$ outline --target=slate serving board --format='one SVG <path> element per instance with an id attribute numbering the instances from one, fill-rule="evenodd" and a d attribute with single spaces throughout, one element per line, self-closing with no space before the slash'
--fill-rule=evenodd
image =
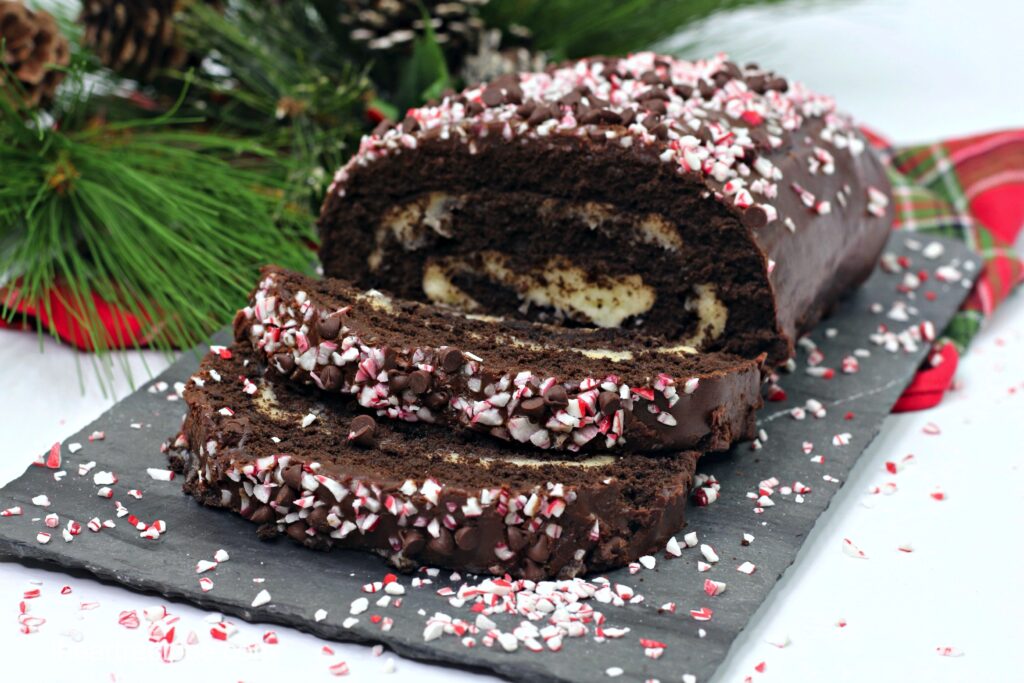
<path id="1" fill-rule="evenodd" d="M 608 667 L 622 667 L 622 680 L 679 680 L 681 673 L 693 673 L 702 682 L 710 679 L 735 639 L 795 557 L 801 545 L 925 356 L 927 343 L 914 351 L 889 352 L 868 340 L 880 323 L 897 332 L 928 319 L 941 331 L 965 297 L 978 260 L 960 243 L 894 234 L 887 251 L 911 259 L 911 272 L 925 269 L 930 276 L 912 295 L 897 291 L 906 274 L 878 271 L 811 335 L 835 376 L 829 380 L 806 373 L 807 348 L 800 349 L 796 371 L 779 379 L 788 399 L 767 403 L 760 420 L 769 437 L 759 451 L 744 443 L 731 453 L 705 458 L 698 469 L 721 481 L 721 498 L 709 507 L 690 506 L 688 527 L 716 549 L 722 560 L 706 573 L 696 571 L 700 553 L 696 547 L 671 560 L 659 553 L 656 568 L 631 575 L 626 569 L 605 575 L 645 596 L 642 604 L 616 607 L 594 603 L 613 626 L 631 629 L 624 638 L 598 643 L 592 637 L 567 639 L 561 653 L 506 652 L 497 646 L 466 649 L 455 636 L 424 642 L 425 616 L 440 611 L 472 622 L 469 606 L 453 608 L 433 590 L 447 583 L 448 572 L 442 572 L 431 587 L 408 590 L 400 609 L 371 607 L 351 629 L 341 626 L 363 584 L 381 579 L 388 569 L 378 557 L 355 552 L 316 553 L 285 540 L 259 542 L 250 523 L 230 514 L 203 508 L 180 492 L 180 479 L 161 483 L 147 475 L 146 467 L 166 467 L 159 444 L 179 428 L 185 405 L 145 388 L 126 398 L 78 434 L 64 440 L 63 466 L 68 475 L 58 482 L 47 467 L 29 467 L 23 475 L 0 491 L 0 508 L 22 505 L 24 515 L 0 518 L 0 552 L 23 561 L 52 563 L 69 570 L 82 570 L 135 590 L 153 592 L 252 621 L 286 624 L 337 641 L 381 642 L 403 656 L 489 670 L 513 680 L 591 681 L 605 678 Z M 45 529 L 41 517 L 55 511 L 63 521 L 114 518 L 113 501 L 98 497 L 92 474 L 102 470 L 116 472 L 115 497 L 143 520 L 164 519 L 169 529 L 158 541 L 144 539 L 123 519 L 101 533 L 84 532 L 66 544 L 59 529 Z M 760 515 L 747 494 L 771 476 L 787 486 L 798 480 L 812 487 L 801 504 L 778 492 Z M 213 573 L 215 590 L 201 593 L 195 571 L 196 560 L 210 558 L 221 547 L 232 556 Z M 168 383 L 185 380 L 197 367 L 190 353 L 158 378 Z M 793 419 L 789 411 L 813 397 L 828 409 L 825 418 Z M 856 374 L 842 374 L 839 361 L 859 348 L 871 351 Z M 646 657 L 638 638 L 651 638 L 667 644 L 664 655 L 657 660 Z M 722 596 L 709 597 L 702 588 L 707 577 L 729 584 Z M 384 632 L 368 618 L 374 612 L 394 617 L 394 629 Z M 272 602 L 256 609 L 249 606 L 261 587 L 272 593 Z M 936 241 L 945 249 L 939 258 L 926 258 L 921 247 Z M 710 621 L 695 622 L 689 611 L 705 607 L 714 610 Z M 520 619 L 503 615 L 494 618 L 502 629 L 511 630 Z M 907 320 L 888 314 L 899 301 L 907 303 Z M 32 498 L 45 492 L 53 504 L 45 509 L 32 505 Z M 951 269 L 935 278 L 939 266 L 953 267 L 964 278 L 950 283 Z M 87 476 L 78 476 L 78 463 L 96 461 L 97 465 Z M 37 531 L 50 531 L 54 537 L 46 546 L 35 541 Z M 744 560 L 757 566 L 749 577 L 735 569 Z M 95 430 L 105 431 L 105 440 L 90 443 L 87 436 Z M 850 433 L 849 445 L 833 445 L 834 436 Z M 658 612 L 659 604 L 676 602 L 676 612 Z M 125 495 L 130 487 L 144 490 L 139 501 Z M 744 531 L 757 539 L 745 548 L 740 542 Z M 77 441 L 85 447 L 71 455 L 66 445 Z M 326 620 L 314 621 L 314 612 L 327 609 Z M 812 454 L 824 455 L 824 463 L 811 462 Z M 811 454 L 805 452 L 804 441 L 813 443 Z"/>

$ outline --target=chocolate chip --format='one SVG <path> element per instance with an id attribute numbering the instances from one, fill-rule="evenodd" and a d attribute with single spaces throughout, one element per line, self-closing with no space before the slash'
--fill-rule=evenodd
<path id="1" fill-rule="evenodd" d="M 339 315 L 333 315 L 320 321 L 317 328 L 320 338 L 324 340 L 333 340 L 337 338 L 341 328 L 341 319 Z"/>
<path id="2" fill-rule="evenodd" d="M 274 499 L 275 503 L 280 507 L 288 507 L 297 497 L 295 489 L 286 485 L 281 487 L 280 487 Z"/>
<path id="3" fill-rule="evenodd" d="M 489 107 L 495 107 L 503 103 L 504 99 L 504 95 L 500 88 L 492 86 L 485 89 L 481 97 L 483 103 Z"/>
<path id="4" fill-rule="evenodd" d="M 789 87 L 787 79 L 780 77 L 774 77 L 767 83 L 767 89 L 777 91 L 783 93 L 787 92 Z"/>
<path id="5" fill-rule="evenodd" d="M 287 377 L 294 370 L 295 364 L 294 358 L 290 352 L 282 352 L 275 355 L 273 364 L 276 370 Z"/>
<path id="6" fill-rule="evenodd" d="M 302 467 L 296 463 L 284 469 L 282 476 L 285 483 L 293 489 L 298 490 L 302 488 Z"/>
<path id="7" fill-rule="evenodd" d="M 464 526 L 456 531 L 454 535 L 454 539 L 457 546 L 463 550 L 469 550 L 473 549 L 478 545 L 481 535 L 479 529 L 474 526 Z"/>
<path id="8" fill-rule="evenodd" d="M 530 548 L 527 552 L 528 557 L 535 562 L 540 563 L 546 562 L 550 554 L 550 544 L 547 535 L 541 535 L 535 543 Z"/>
<path id="9" fill-rule="evenodd" d="M 454 543 L 452 535 L 447 528 L 442 527 L 439 531 L 439 535 L 428 542 L 427 547 L 433 552 L 440 555 L 447 555 L 453 551 Z"/>
<path id="10" fill-rule="evenodd" d="M 767 82 L 765 76 L 761 74 L 756 74 L 747 77 L 746 82 L 749 89 L 759 94 L 764 94 L 767 89 Z"/>
<path id="11" fill-rule="evenodd" d="M 746 209 L 742 215 L 742 221 L 744 225 L 752 229 L 758 229 L 764 227 L 767 223 L 768 216 L 766 211 L 760 206 L 755 205 Z"/>
<path id="12" fill-rule="evenodd" d="M 629 126 L 635 121 L 637 114 L 637 110 L 632 108 L 627 108 L 622 112 L 621 117 L 621 124 L 625 126 Z"/>
<path id="13" fill-rule="evenodd" d="M 421 370 L 416 370 L 410 374 L 408 383 L 409 387 L 415 394 L 420 395 L 427 393 L 430 390 L 432 382 L 432 375 L 428 372 Z"/>
<path id="14" fill-rule="evenodd" d="M 546 406 L 545 398 L 537 396 L 523 400 L 518 407 L 518 412 L 529 417 L 540 417 L 545 414 Z"/>
<path id="15" fill-rule="evenodd" d="M 694 89 L 692 86 L 684 84 L 678 84 L 673 86 L 673 89 L 682 99 L 687 100 L 692 96 Z"/>
<path id="16" fill-rule="evenodd" d="M 382 136 L 390 129 L 392 122 L 387 119 L 383 119 L 373 130 L 371 134 L 378 137 Z"/>
<path id="17" fill-rule="evenodd" d="M 706 100 L 712 97 L 716 90 L 715 85 L 703 78 L 698 85 L 698 89 L 702 98 Z"/>
<path id="18" fill-rule="evenodd" d="M 420 125 L 418 121 L 412 116 L 407 116 L 402 122 L 401 126 L 402 132 L 407 134 L 412 133 L 419 129 Z"/>
<path id="19" fill-rule="evenodd" d="M 605 415 L 612 415 L 620 408 L 621 404 L 620 398 L 616 393 L 609 391 L 602 391 L 598 397 L 598 403 L 601 413 Z"/>
<path id="20" fill-rule="evenodd" d="M 528 119 L 536 108 L 536 103 L 532 102 L 528 102 L 517 107 L 516 112 L 517 116 L 523 119 Z"/>
<path id="21" fill-rule="evenodd" d="M 464 356 L 460 350 L 452 348 L 448 348 L 441 352 L 440 359 L 440 363 L 442 368 L 449 373 L 453 373 L 459 370 L 462 366 L 464 362 Z"/>
<path id="22" fill-rule="evenodd" d="M 661 79 L 656 72 L 652 70 L 649 70 L 640 75 L 640 80 L 641 82 L 648 85 L 658 85 L 662 83 Z"/>
<path id="23" fill-rule="evenodd" d="M 375 445 L 374 437 L 377 426 L 375 419 L 368 415 L 359 415 L 353 419 L 350 425 L 350 430 L 348 438 L 350 442 L 362 447 L 371 447 Z"/>
<path id="24" fill-rule="evenodd" d="M 538 125 L 550 119 L 555 117 L 555 113 L 552 108 L 545 106 L 538 106 L 530 115 L 527 121 L 529 125 L 534 126 Z"/>
<path id="25" fill-rule="evenodd" d="M 389 377 L 389 386 L 393 393 L 398 393 L 402 392 L 410 386 L 409 374 L 400 372 L 392 372 Z"/>
<path id="26" fill-rule="evenodd" d="M 529 535 L 517 527 L 512 526 L 508 528 L 507 535 L 507 544 L 509 548 L 515 552 L 519 552 L 525 548 L 529 541 Z"/>
<path id="27" fill-rule="evenodd" d="M 341 369 L 333 365 L 328 365 L 322 369 L 319 375 L 320 380 L 323 385 L 324 389 L 331 391 L 337 390 L 342 385 L 342 374 Z"/>
<path id="28" fill-rule="evenodd" d="M 394 349 L 389 347 L 384 349 L 384 360 L 382 369 L 386 371 L 391 371 L 397 368 L 398 352 Z"/>
<path id="29" fill-rule="evenodd" d="M 329 514 L 329 509 L 325 506 L 315 507 L 306 520 L 310 526 L 318 531 L 329 533 L 331 529 L 330 525 L 327 522 L 327 518 Z"/>
<path id="30" fill-rule="evenodd" d="M 568 395 L 565 387 L 559 384 L 554 384 L 547 392 L 544 396 L 545 401 L 550 405 L 558 407 L 564 407 L 568 405 Z"/>
<path id="31" fill-rule="evenodd" d="M 641 102 L 641 106 L 654 114 L 661 116 L 667 114 L 667 107 L 665 101 L 658 99 L 649 99 Z"/>
<path id="32" fill-rule="evenodd" d="M 422 532 L 413 529 L 403 531 L 401 536 L 402 544 L 402 551 L 404 556 L 408 557 L 412 557 L 419 554 L 426 545 L 426 537 Z"/>
<path id="33" fill-rule="evenodd" d="M 618 113 L 607 109 L 592 109 L 581 116 L 580 123 L 584 125 L 590 125 L 599 124 L 612 125 L 621 123 L 622 119 Z"/>
<path id="34" fill-rule="evenodd" d="M 481 113 L 485 110 L 485 106 L 481 103 L 476 101 L 471 101 L 467 106 L 467 113 L 472 116 L 477 115 Z"/>
<path id="35" fill-rule="evenodd" d="M 304 521 L 297 521 L 287 526 L 286 531 L 287 535 L 298 542 L 305 542 L 308 537 L 306 531 L 308 527 Z"/>
<path id="36" fill-rule="evenodd" d="M 268 505 L 261 505 L 252 515 L 250 518 L 251 521 L 258 524 L 263 524 L 271 522 L 274 518 L 274 510 Z"/>
<path id="37" fill-rule="evenodd" d="M 440 410 L 448 405 L 449 399 L 448 395 L 444 392 L 433 392 L 427 396 L 424 403 L 428 409 L 435 411 Z"/>

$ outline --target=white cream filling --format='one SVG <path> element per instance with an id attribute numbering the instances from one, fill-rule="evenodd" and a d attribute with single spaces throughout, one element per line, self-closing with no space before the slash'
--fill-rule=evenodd
<path id="1" fill-rule="evenodd" d="M 695 286 L 696 296 L 688 299 L 685 306 L 688 311 L 696 312 L 698 319 L 698 323 L 695 334 L 685 341 L 685 345 L 699 348 L 721 337 L 724 332 L 728 318 L 728 309 L 718 296 L 715 284 L 700 284 Z"/>
<path id="2" fill-rule="evenodd" d="M 547 198 L 542 204 L 540 212 L 542 216 L 557 218 L 564 216 L 581 220 L 593 231 L 613 223 L 617 215 L 616 208 L 613 204 L 589 201 L 580 203 Z M 667 251 L 679 251 L 683 246 L 681 238 L 674 225 L 661 214 L 651 213 L 631 218 L 632 228 L 641 242 L 659 246 Z"/>
<path id="3" fill-rule="evenodd" d="M 611 455 L 595 455 L 579 460 L 562 460 L 521 458 L 513 456 L 501 457 L 480 457 L 479 460 L 484 464 L 497 461 L 508 463 L 517 467 L 538 468 L 545 465 L 563 466 L 582 469 L 608 466 L 616 462 L 616 457 Z M 459 463 L 463 458 L 458 452 L 451 452 L 444 457 L 451 463 Z"/>
<path id="4" fill-rule="evenodd" d="M 656 299 L 655 290 L 644 282 L 640 275 L 632 274 L 591 279 L 586 271 L 572 264 L 563 257 L 550 258 L 543 267 L 526 272 L 516 272 L 508 267 L 504 256 L 496 252 L 487 251 L 480 254 L 483 268 L 479 271 L 463 260 L 448 258 L 444 262 L 430 261 L 425 265 L 422 284 L 424 293 L 431 302 L 453 306 L 467 312 L 479 310 L 480 304 L 451 281 L 455 275 L 468 273 L 484 276 L 491 281 L 514 290 L 522 301 L 530 305 L 553 309 L 567 318 L 605 328 L 619 327 L 626 319 L 644 314 L 652 308 Z"/>

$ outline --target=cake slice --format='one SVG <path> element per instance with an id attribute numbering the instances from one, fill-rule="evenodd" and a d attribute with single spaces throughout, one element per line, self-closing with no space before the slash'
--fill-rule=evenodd
<path id="1" fill-rule="evenodd" d="M 271 378 L 313 385 L 326 392 L 351 396 L 358 405 L 382 418 L 432 423 L 476 431 L 523 446 L 562 451 L 726 450 L 735 440 L 753 438 L 756 410 L 761 407 L 760 381 L 763 358 L 747 359 L 719 353 L 700 354 L 685 345 L 664 346 L 635 332 L 560 327 L 462 314 L 437 306 L 392 299 L 374 291 L 363 292 L 340 280 L 317 280 L 267 266 L 248 306 L 237 314 L 234 326 L 237 341 L 247 341 L 270 367 Z"/>
<path id="2" fill-rule="evenodd" d="M 894 219 L 886 171 L 855 125 L 827 98 L 754 65 L 738 66 L 723 56 L 693 62 L 643 52 L 623 58 L 586 58 L 537 73 L 516 74 L 442 98 L 363 138 L 359 151 L 337 173 L 320 216 L 321 258 L 325 274 L 406 298 L 448 304 L 469 312 L 577 325 L 642 330 L 667 342 L 752 357 L 765 351 L 773 365 L 793 356 L 795 340 L 868 276 L 878 259 Z"/>
<path id="3" fill-rule="evenodd" d="M 375 552 L 403 571 L 425 564 L 460 570 L 528 578 L 568 577 L 619 567 L 664 547 L 667 540 L 684 526 L 684 512 L 698 454 L 687 452 L 658 455 L 561 454 L 547 459 L 539 451 L 505 447 L 498 442 L 470 433 L 459 439 L 446 430 L 419 423 L 380 421 L 356 410 L 353 402 L 297 384 L 273 384 L 263 379 L 261 358 L 243 344 L 209 354 L 184 391 L 188 408 L 181 443 L 187 453 L 185 490 L 205 505 L 231 510 L 256 524 L 262 537 L 284 534 L 314 549 L 349 548 Z"/>

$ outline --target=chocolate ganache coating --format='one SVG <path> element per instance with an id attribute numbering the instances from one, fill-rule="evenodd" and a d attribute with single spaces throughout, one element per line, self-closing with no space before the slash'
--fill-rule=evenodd
<path id="1" fill-rule="evenodd" d="M 890 187 L 882 165 L 851 120 L 837 111 L 833 101 L 754 65 L 738 66 L 723 56 L 692 62 L 642 52 L 625 58 L 591 58 L 495 80 L 410 112 L 402 122 L 382 127 L 364 139 L 359 150 L 337 174 L 320 216 L 321 258 L 326 274 L 408 298 L 447 304 L 474 313 L 604 328 L 642 329 L 649 336 L 706 350 L 721 350 L 751 357 L 764 352 L 774 364 L 793 355 L 794 341 L 832 308 L 839 297 L 864 281 L 876 262 L 891 226 Z"/>
<path id="2" fill-rule="evenodd" d="M 658 455 L 560 454 L 560 459 L 541 458 L 537 451 L 511 447 L 470 432 L 459 436 L 430 425 L 376 419 L 356 410 L 352 402 L 296 383 L 272 384 L 263 378 L 262 358 L 243 343 L 207 357 L 184 391 L 189 410 L 177 445 L 185 452 L 186 491 L 204 504 L 233 511 L 255 523 L 262 538 L 283 535 L 316 549 L 349 548 L 376 552 L 404 571 L 422 564 L 531 579 L 562 578 L 622 566 L 660 548 L 684 526 L 684 511 L 698 454 L 687 452 Z"/>
<path id="3" fill-rule="evenodd" d="M 328 393 L 344 395 L 379 418 L 430 423 L 479 432 L 500 440 L 553 451 L 603 451 L 725 450 L 736 440 L 754 438 L 756 410 L 762 406 L 760 386 L 764 356 L 749 360 L 723 353 L 701 354 L 683 344 L 671 347 L 632 331 L 571 328 L 464 314 L 444 307 L 394 299 L 375 291 L 364 292 L 336 279 L 315 280 L 274 267 L 266 267 L 248 305 L 235 316 L 235 339 L 250 344 L 273 380 L 313 385 Z"/>

